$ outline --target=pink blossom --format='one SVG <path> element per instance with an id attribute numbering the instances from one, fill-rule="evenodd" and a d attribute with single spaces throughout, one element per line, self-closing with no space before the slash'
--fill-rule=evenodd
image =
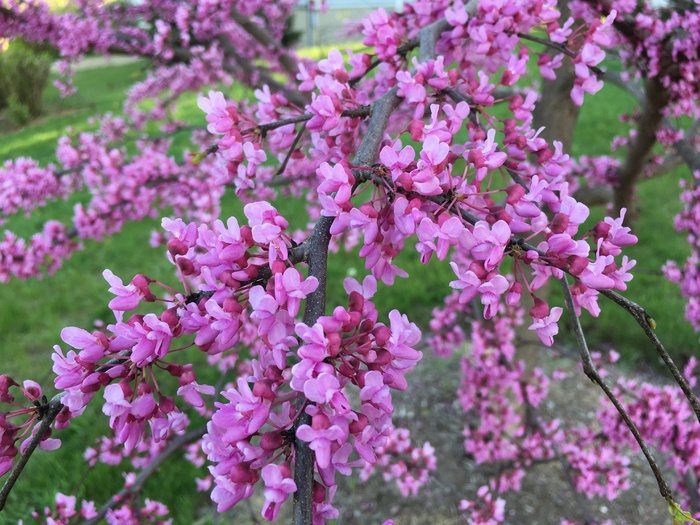
<path id="1" fill-rule="evenodd" d="M 299 271 L 294 268 L 287 268 L 282 274 L 278 274 L 275 279 L 275 298 L 279 304 L 286 304 L 288 312 L 292 316 L 296 316 L 299 311 L 300 300 L 305 298 L 316 289 L 318 285 L 318 280 L 312 276 L 302 281 L 302 276 Z"/>
<path id="2" fill-rule="evenodd" d="M 110 301 L 109 307 L 114 310 L 127 311 L 136 308 L 139 304 L 143 296 L 142 290 L 138 288 L 132 283 L 124 287 L 122 280 L 107 269 L 103 271 L 103 276 L 110 285 L 109 292 L 118 296 Z"/>
<path id="3" fill-rule="evenodd" d="M 460 239 L 460 244 L 465 248 L 470 251 L 472 257 L 478 260 L 484 261 L 484 268 L 489 271 L 497 267 L 503 258 L 506 245 L 510 242 L 511 231 L 506 222 L 499 220 L 491 226 L 482 221 L 478 222 L 471 231 L 465 229 Z"/>
<path id="4" fill-rule="evenodd" d="M 297 490 L 296 484 L 292 478 L 291 470 L 287 464 L 284 463 L 280 465 L 269 464 L 264 467 L 261 472 L 261 476 L 265 484 L 265 488 L 263 492 L 265 499 L 262 512 L 263 517 L 270 521 L 274 521 L 278 515 L 281 505 L 289 496 Z"/>
<path id="5" fill-rule="evenodd" d="M 347 435 L 340 426 L 333 425 L 324 429 L 316 429 L 308 425 L 301 425 L 297 430 L 297 437 L 302 440 L 308 442 L 311 449 L 315 451 L 316 455 L 316 461 L 320 469 L 326 468 L 330 465 L 331 457 L 331 447 L 334 442 L 341 442 Z"/>
<path id="6" fill-rule="evenodd" d="M 550 314 L 545 316 L 540 319 L 536 319 L 534 323 L 527 328 L 530 330 L 534 330 L 542 342 L 547 346 L 551 346 L 553 343 L 553 336 L 557 334 L 559 330 L 557 324 L 563 312 L 562 307 L 553 307 Z"/>

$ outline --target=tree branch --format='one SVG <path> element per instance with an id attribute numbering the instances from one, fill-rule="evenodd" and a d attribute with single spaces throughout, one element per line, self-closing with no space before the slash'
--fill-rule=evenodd
<path id="1" fill-rule="evenodd" d="M 611 290 L 601 290 L 600 293 L 613 301 L 630 313 L 643 330 L 661 358 L 682 390 L 689 402 L 700 423 L 700 403 L 689 384 L 674 362 L 657 336 L 654 331 L 656 324 L 655 322 L 642 306 L 622 296 L 616 292 Z"/>
<path id="2" fill-rule="evenodd" d="M 576 58 L 577 54 L 569 49 L 563 44 L 554 42 L 548 39 L 537 37 L 533 35 L 518 32 L 504 31 L 507 34 L 513 34 L 523 40 L 526 40 L 541 44 L 545 46 L 561 53 L 571 58 Z M 606 72 L 595 66 L 588 66 L 588 69 L 595 74 L 599 76 L 604 76 Z"/>
<path id="3" fill-rule="evenodd" d="M 700 118 L 693 123 L 690 129 L 686 133 L 684 138 L 674 143 L 673 147 L 677 154 L 689 168 L 693 172 L 700 170 L 700 155 L 698 151 L 698 147 L 693 144 L 700 129 Z M 671 124 L 665 122 L 665 125 L 671 126 Z"/>
<path id="4" fill-rule="evenodd" d="M 328 245 L 330 240 L 330 229 L 335 217 L 324 217 L 318 220 L 309 238 L 304 242 L 306 256 L 309 266 L 309 275 L 318 278 L 319 287 L 307 297 L 304 318 L 305 324 L 312 326 L 325 311 Z M 294 478 L 297 488 L 294 496 L 293 525 L 311 525 L 313 505 L 313 476 L 314 454 L 308 443 L 295 437 L 295 461 Z M 399 104 L 400 99 L 397 95 L 398 88 L 395 87 L 380 98 L 372 106 L 369 126 L 352 163 L 358 165 L 371 165 L 376 158 L 390 115 Z M 294 427 L 311 423 L 311 417 L 304 411 L 302 411 Z M 307 401 L 303 395 L 296 404 L 299 411 Z M 363 176 L 358 172 L 358 179 Z"/>
<path id="5" fill-rule="evenodd" d="M 635 184 L 641 174 L 644 165 L 652 148 L 656 141 L 656 133 L 663 120 L 662 110 L 667 105 L 669 98 L 669 91 L 662 83 L 658 77 L 648 79 L 645 83 L 645 101 L 643 109 L 637 124 L 637 134 L 630 144 L 624 162 L 617 172 L 617 184 L 614 191 L 614 208 L 618 214 L 622 208 L 630 208 L 632 201 L 632 192 Z"/>
<path id="6" fill-rule="evenodd" d="M 645 101 L 645 94 L 644 89 L 637 84 L 623 79 L 621 73 L 617 71 L 607 71 L 604 78 L 605 81 L 625 91 L 634 97 L 638 103 L 643 104 Z"/>
<path id="7" fill-rule="evenodd" d="M 287 118 L 272 122 L 258 125 L 255 129 L 263 133 L 291 124 L 306 122 L 315 116 L 311 113 L 306 113 L 304 114 Z M 367 105 L 356 108 L 342 111 L 341 116 L 349 118 L 362 118 L 370 115 L 372 110 L 372 106 Z"/>
<path id="8" fill-rule="evenodd" d="M 40 423 L 38 429 L 32 436 L 28 445 L 25 450 L 20 456 L 14 465 L 0 492 L 0 511 L 2 511 L 10 493 L 27 463 L 51 425 L 64 407 L 62 403 L 62 399 L 67 393 L 61 392 L 53 397 L 49 403 L 48 409 Z M 95 369 L 96 372 L 107 370 L 111 365 L 121 363 L 120 359 L 115 358 L 109 360 L 103 365 Z M 122 356 L 129 355 L 130 351 L 126 350 L 119 353 Z"/>
<path id="9" fill-rule="evenodd" d="M 321 217 L 316 224 L 310 238 L 306 241 L 309 266 L 309 276 L 315 276 L 319 281 L 319 287 L 307 297 L 304 320 L 307 325 L 315 324 L 318 318 L 325 313 L 325 293 L 328 247 L 330 239 L 330 228 L 334 220 L 334 217 Z M 362 140 L 353 161 L 354 165 L 369 166 L 374 163 L 390 117 L 401 101 L 397 94 L 398 88 L 394 87 L 380 98 L 372 105 L 370 122 L 367 131 Z M 297 488 L 294 498 L 293 525 L 311 525 L 313 506 L 313 471 L 314 455 L 308 444 L 295 437 L 295 461 L 294 478 Z M 433 58 L 435 44 L 442 31 L 449 29 L 449 25 L 442 19 L 421 30 L 419 34 L 421 60 L 425 61 Z M 310 416 L 302 411 L 296 426 L 310 423 Z M 356 180 L 368 180 L 369 176 L 367 171 L 356 170 Z M 471 0 L 466 7 L 472 16 L 476 11 L 477 0 Z M 298 408 L 308 401 L 302 396 L 298 402 Z"/>
<path id="10" fill-rule="evenodd" d="M 231 18 L 256 40 L 263 45 L 267 47 L 275 50 L 279 57 L 279 61 L 287 73 L 291 78 L 295 78 L 299 71 L 297 61 L 281 47 L 279 43 L 261 26 L 239 12 L 235 7 L 231 7 L 230 12 Z"/>
<path id="11" fill-rule="evenodd" d="M 0 512 L 4 509 L 8 497 L 11 491 L 29 460 L 44 436 L 49 430 L 51 425 L 63 408 L 61 400 L 65 394 L 61 393 L 53 397 L 48 405 L 48 409 L 38 426 L 38 430 L 31 436 L 29 443 L 14 465 L 0 492 Z"/>
<path id="12" fill-rule="evenodd" d="M 577 316 L 567 278 L 566 276 L 561 279 L 566 306 L 569 311 L 574 331 L 576 336 L 584 371 L 591 381 L 600 386 L 608 398 L 613 404 L 621 417 L 639 445 L 656 479 L 660 494 L 667 500 L 672 497 L 672 493 L 646 443 L 638 429 L 621 403 L 597 371 L 589 351 L 578 316 Z"/>
<path id="13" fill-rule="evenodd" d="M 190 431 L 173 439 L 171 443 L 152 460 L 138 475 L 135 479 L 132 484 L 123 488 L 119 493 L 113 496 L 111 500 L 101 507 L 96 516 L 83 522 L 82 525 L 96 525 L 101 519 L 105 517 L 108 511 L 122 504 L 132 496 L 138 493 L 144 484 L 160 467 L 172 454 L 179 450 L 185 445 L 194 441 L 202 437 L 206 431 L 206 427 L 201 427 Z"/>

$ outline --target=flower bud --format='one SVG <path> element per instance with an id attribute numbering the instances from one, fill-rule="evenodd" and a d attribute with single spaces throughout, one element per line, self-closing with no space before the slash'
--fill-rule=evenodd
<path id="1" fill-rule="evenodd" d="M 352 421 L 349 426 L 349 430 L 351 434 L 356 435 L 360 434 L 369 423 L 369 419 L 365 414 L 356 412 L 358 418 L 357 421 Z"/>
<path id="2" fill-rule="evenodd" d="M 325 501 L 326 497 L 326 489 L 323 485 L 318 482 L 314 480 L 313 485 L 313 502 L 319 505 Z"/>
<path id="3" fill-rule="evenodd" d="M 282 447 L 284 443 L 284 439 L 279 431 L 272 431 L 262 434 L 260 442 L 260 447 L 264 450 L 268 451 L 272 451 Z"/>
<path id="4" fill-rule="evenodd" d="M 534 297 L 534 306 L 530 309 L 529 313 L 531 317 L 538 319 L 542 319 L 549 315 L 550 311 L 547 303 L 539 298 Z"/>
<path id="5" fill-rule="evenodd" d="M 254 385 L 252 391 L 253 395 L 260 398 L 272 401 L 274 400 L 276 396 L 271 387 L 271 381 L 267 380 L 258 380 Z"/>
<path id="6" fill-rule="evenodd" d="M 565 232 L 570 222 L 568 215 L 561 213 L 557 213 L 552 220 L 550 226 L 551 231 L 556 234 L 560 234 Z"/>
<path id="7" fill-rule="evenodd" d="M 181 256 L 176 258 L 176 263 L 184 275 L 193 275 L 195 272 L 195 268 L 193 264 L 190 260 Z"/>
<path id="8" fill-rule="evenodd" d="M 171 255 L 174 257 L 178 255 L 186 255 L 189 249 L 187 245 L 179 239 L 175 238 L 171 238 L 167 243 L 167 248 Z"/>
<path id="9" fill-rule="evenodd" d="M 391 336 L 391 330 L 387 326 L 383 325 L 377 325 L 372 332 L 375 338 L 376 345 L 380 347 L 384 347 L 389 340 Z"/>

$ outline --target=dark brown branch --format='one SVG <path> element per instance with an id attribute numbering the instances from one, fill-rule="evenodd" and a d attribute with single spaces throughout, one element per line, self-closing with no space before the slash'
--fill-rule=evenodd
<path id="1" fill-rule="evenodd" d="M 95 517 L 81 523 L 84 525 L 96 525 L 101 519 L 105 517 L 108 511 L 118 506 L 123 504 L 140 491 L 145 482 L 155 473 L 166 460 L 185 445 L 190 443 L 202 437 L 206 431 L 206 427 L 201 427 L 174 438 L 170 444 L 162 451 L 143 469 L 129 486 L 125 487 L 100 509 Z"/>
<path id="2" fill-rule="evenodd" d="M 315 114 L 307 113 L 304 114 L 275 121 L 269 123 L 261 124 L 251 130 L 246 130 L 242 132 L 245 133 L 248 131 L 257 130 L 263 134 L 269 131 L 291 124 L 295 124 L 309 121 Z M 349 118 L 362 118 L 370 115 L 372 111 L 372 106 L 361 106 L 357 108 L 341 111 L 341 116 Z"/>
<path id="3" fill-rule="evenodd" d="M 397 50 L 396 54 L 404 58 L 405 58 L 410 51 L 414 49 L 418 46 L 419 42 L 418 38 L 414 38 L 399 46 Z M 379 59 L 375 59 L 367 68 L 363 74 L 358 77 L 350 79 L 348 83 L 351 87 L 355 86 L 373 70 L 383 62 Z"/>
<path id="4" fill-rule="evenodd" d="M 316 224 L 311 235 L 304 243 L 309 269 L 309 276 L 315 277 L 318 281 L 318 288 L 308 296 L 306 300 L 304 319 L 305 324 L 311 326 L 315 324 L 320 316 L 325 315 L 328 246 L 331 238 L 330 229 L 335 217 L 321 217 Z M 297 489 L 294 495 L 293 525 L 312 525 L 313 497 L 313 480 L 315 456 L 308 443 L 295 437 L 294 458 L 295 463 L 294 472 L 294 479 Z M 302 395 L 297 402 L 296 406 L 300 414 L 295 423 L 295 430 L 301 425 L 311 425 L 311 417 L 303 408 L 307 401 Z"/>
<path id="5" fill-rule="evenodd" d="M 49 403 L 48 410 L 39 424 L 39 428 L 32 436 L 28 445 L 25 450 L 16 461 L 8 477 L 0 490 L 0 512 L 4 507 L 8 497 L 24 468 L 44 436 L 52 424 L 63 408 L 61 400 L 67 393 L 61 392 L 53 397 Z M 109 360 L 104 364 L 95 369 L 96 372 L 107 370 L 111 365 L 121 363 L 120 359 L 115 358 Z M 127 349 L 119 354 L 123 356 L 130 353 Z"/>
<path id="6" fill-rule="evenodd" d="M 632 195 L 633 189 L 642 172 L 643 167 L 656 141 L 656 133 L 663 119 L 662 111 L 669 101 L 669 91 L 658 78 L 654 77 L 645 81 L 645 103 L 637 125 L 637 134 L 631 142 L 627 150 L 627 154 L 624 162 L 617 172 L 617 184 L 614 191 L 614 207 L 617 214 L 623 208 L 631 209 Z"/>
<path id="7" fill-rule="evenodd" d="M 645 101 L 645 93 L 643 88 L 639 84 L 628 81 L 623 78 L 620 72 L 614 71 L 610 71 L 606 73 L 604 80 L 609 83 L 630 94 L 636 99 L 638 103 L 643 104 Z"/>
<path id="8" fill-rule="evenodd" d="M 292 155 L 296 149 L 305 131 L 306 127 L 301 127 L 297 133 L 293 142 L 289 149 L 289 150 L 283 161 L 280 165 L 275 174 L 275 176 L 281 175 L 285 170 Z"/>
<path id="9" fill-rule="evenodd" d="M 38 429 L 30 439 L 29 444 L 17 460 L 14 465 L 0 492 L 0 512 L 4 508 L 8 497 L 11 491 L 29 460 L 32 455 L 55 419 L 63 408 L 61 401 L 64 394 L 60 394 L 53 397 L 49 403 L 48 410 L 45 414 L 43 419 L 38 425 Z"/>
<path id="10" fill-rule="evenodd" d="M 694 142 L 695 142 L 697 135 L 700 131 L 700 120 L 696 120 L 693 125 L 686 133 L 684 138 L 674 143 L 673 147 L 677 154 L 688 167 L 693 172 L 700 170 L 700 154 L 697 147 Z M 670 127 L 670 123 L 663 122 Z"/>
<path id="11" fill-rule="evenodd" d="M 304 322 L 311 327 L 325 311 L 328 245 L 330 240 L 330 229 L 335 217 L 321 217 L 316 224 L 309 238 L 304 242 L 306 257 L 309 267 L 309 275 L 318 278 L 319 287 L 307 297 L 304 318 Z M 294 478 L 297 488 L 294 496 L 293 525 L 312 525 L 312 513 L 314 454 L 308 443 L 295 438 L 295 461 Z M 353 162 L 357 165 L 371 165 L 376 158 L 380 144 L 390 116 L 401 100 L 397 95 L 397 88 L 393 88 L 372 105 L 372 115 L 368 129 L 359 147 Z M 303 410 L 295 425 L 310 424 L 311 417 Z M 298 409 L 307 402 L 302 396 L 297 403 Z"/>
<path id="12" fill-rule="evenodd" d="M 580 322 L 575 310 L 571 293 L 566 276 L 561 279 L 566 306 L 569 311 L 573 328 L 575 332 L 583 366 L 584 373 L 588 376 L 590 380 L 600 387 L 614 406 L 639 445 L 656 479 L 660 494 L 667 500 L 672 497 L 672 493 L 644 439 L 624 407 L 600 375 L 597 370 L 590 354 Z"/>
<path id="13" fill-rule="evenodd" d="M 674 379 L 680 387 L 688 400 L 699 422 L 700 422 L 700 403 L 689 384 L 672 359 L 654 331 L 655 326 L 655 322 L 642 306 L 630 300 L 611 290 L 602 290 L 600 293 L 615 302 L 628 312 L 635 320 L 643 330 L 661 358 L 671 373 Z"/>

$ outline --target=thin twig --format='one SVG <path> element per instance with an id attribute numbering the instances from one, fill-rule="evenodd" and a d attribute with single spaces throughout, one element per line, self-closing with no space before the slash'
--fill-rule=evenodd
<path id="1" fill-rule="evenodd" d="M 660 494 L 667 500 L 672 497 L 672 493 L 644 439 L 624 407 L 598 372 L 593 361 L 578 317 L 574 305 L 567 278 L 565 275 L 561 280 L 567 309 L 569 310 L 581 357 L 584 372 L 590 380 L 600 387 L 613 404 L 621 417 L 639 445 L 656 479 Z"/>
<path id="2" fill-rule="evenodd" d="M 61 400 L 65 394 L 61 393 L 53 397 L 48 405 L 48 409 L 38 427 L 37 431 L 33 434 L 27 447 L 15 463 L 0 492 L 0 512 L 4 509 L 8 497 L 24 468 L 45 434 L 49 431 L 51 425 L 63 408 Z"/>
<path id="3" fill-rule="evenodd" d="M 396 55 L 398 55 L 405 59 L 408 53 L 419 45 L 419 41 L 418 38 L 414 38 L 401 45 L 397 48 Z M 349 80 L 348 84 L 352 87 L 354 87 L 373 70 L 381 64 L 383 60 L 375 59 L 365 70 L 362 75 Z"/>
<path id="4" fill-rule="evenodd" d="M 599 292 L 619 305 L 631 315 L 643 330 L 677 383 L 680 387 L 688 400 L 700 423 L 700 403 L 689 384 L 672 359 L 654 331 L 655 326 L 655 322 L 642 306 L 622 296 L 616 292 L 611 290 L 602 290 Z"/>
<path id="5" fill-rule="evenodd" d="M 506 34 L 513 34 L 523 40 L 526 40 L 541 44 L 560 52 L 571 58 L 576 58 L 577 55 L 563 44 L 554 42 L 548 39 L 544 39 L 533 35 L 517 32 L 505 31 Z M 599 76 L 603 76 L 606 72 L 595 66 L 588 66 L 589 70 Z"/>
<path id="6" fill-rule="evenodd" d="M 298 144 L 306 129 L 305 127 L 301 127 L 297 133 L 293 142 L 284 160 L 277 170 L 275 174 L 276 177 L 280 175 L 284 172 L 293 153 L 297 148 Z"/>
<path id="7" fill-rule="evenodd" d="M 315 116 L 313 113 L 306 113 L 304 114 L 258 125 L 257 127 L 245 130 L 241 133 L 256 131 L 264 135 L 267 132 L 291 124 L 295 124 L 308 121 Z M 369 116 L 372 110 L 372 106 L 368 105 L 356 108 L 345 110 L 339 116 L 351 118 L 359 118 Z"/>

